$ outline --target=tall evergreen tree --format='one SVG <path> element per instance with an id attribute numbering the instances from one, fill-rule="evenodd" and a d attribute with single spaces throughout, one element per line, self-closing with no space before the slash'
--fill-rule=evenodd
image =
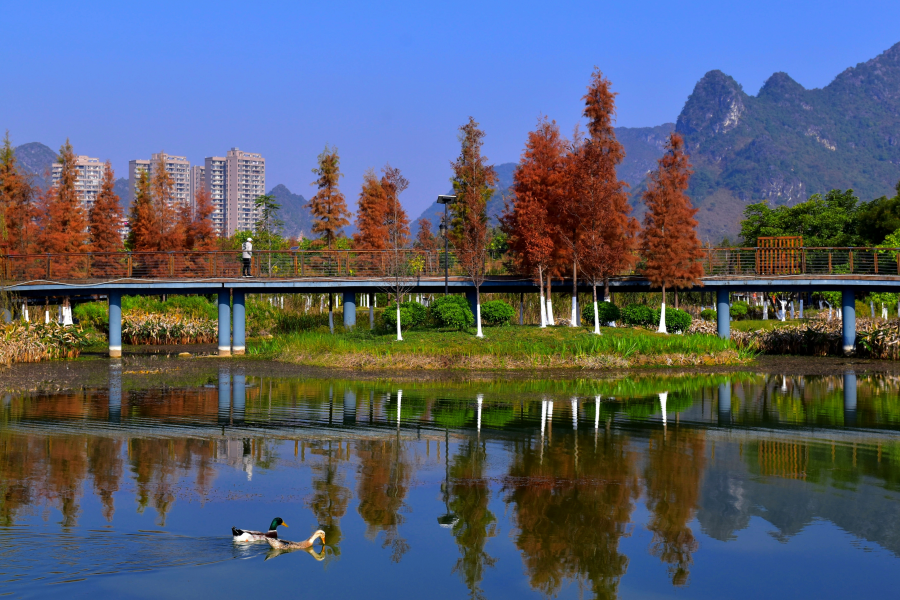
<path id="1" fill-rule="evenodd" d="M 457 253 L 459 263 L 473 282 L 476 289 L 476 313 L 477 337 L 483 337 L 480 313 L 480 288 L 486 275 L 486 264 L 488 239 L 487 215 L 486 206 L 493 192 L 493 187 L 497 179 L 496 172 L 482 154 L 484 132 L 478 128 L 478 123 L 470 116 L 468 122 L 460 128 L 459 139 L 461 143 L 460 155 L 452 164 L 454 175 L 452 181 L 457 200 L 453 205 L 452 237 Z"/>
<path id="2" fill-rule="evenodd" d="M 339 190 L 339 180 L 342 175 L 339 166 L 340 160 L 337 148 L 331 148 L 326 145 L 324 150 L 318 157 L 318 167 L 312 171 L 317 175 L 317 180 L 313 183 L 318 187 L 318 191 L 309 202 L 309 206 L 314 219 L 312 231 L 321 236 L 328 249 L 331 249 L 342 228 L 349 224 L 349 214 L 344 196 Z"/>
<path id="3" fill-rule="evenodd" d="M 86 214 L 76 190 L 78 175 L 76 164 L 76 157 L 68 139 L 61 147 L 58 162 L 61 166 L 59 182 L 43 196 L 41 220 L 41 230 L 38 241 L 41 252 L 56 254 L 67 254 L 85 251 L 88 239 Z"/>
<path id="4" fill-rule="evenodd" d="M 641 255 L 644 260 L 643 273 L 652 285 L 662 287 L 663 299 L 659 332 L 666 332 L 665 319 L 666 287 L 680 288 L 694 285 L 703 274 L 701 243 L 696 234 L 697 222 L 694 217 L 697 212 L 686 193 L 692 172 L 684 147 L 683 138 L 674 131 L 665 145 L 665 154 L 658 160 L 658 169 L 650 175 L 647 188 L 643 195 L 647 210 L 641 235 Z"/>
<path id="5" fill-rule="evenodd" d="M 565 143 L 555 122 L 541 118 L 535 131 L 529 133 L 525 150 L 514 174 L 513 193 L 501 218 L 501 228 L 508 236 L 508 244 L 519 272 L 533 274 L 540 286 L 540 309 L 541 327 L 546 327 L 547 321 L 544 294 L 544 278 L 553 258 L 557 233 L 557 225 L 552 215 L 557 211 L 562 198 L 565 169 Z"/>
<path id="6" fill-rule="evenodd" d="M 96 200 L 89 212 L 88 219 L 88 225 L 90 236 L 90 249 L 95 252 L 114 252 L 122 249 L 122 240 L 120 232 L 122 217 L 122 210 L 119 196 L 114 192 L 115 174 L 111 162 L 107 160 L 101 184 L 101 188 Z"/>

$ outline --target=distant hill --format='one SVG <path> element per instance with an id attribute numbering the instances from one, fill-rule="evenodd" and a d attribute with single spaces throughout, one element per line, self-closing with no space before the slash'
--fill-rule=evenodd
<path id="1" fill-rule="evenodd" d="M 272 188 L 269 192 L 281 206 L 280 217 L 285 223 L 284 228 L 284 235 L 291 238 L 310 237 L 312 224 L 312 216 L 307 206 L 307 200 L 301 195 L 292 193 L 285 185 L 279 184 Z"/>
<path id="2" fill-rule="evenodd" d="M 863 201 L 892 193 L 900 175 L 900 43 L 875 58 L 843 72 L 824 88 L 808 90 L 784 73 L 772 74 L 755 97 L 747 94 L 735 80 L 720 71 L 710 71 L 697 83 L 677 120 L 676 130 L 684 136 L 695 172 L 689 192 L 700 212 L 701 235 L 714 241 L 737 234 L 745 205 L 767 199 L 772 204 L 795 204 L 820 191 L 852 188 Z"/>
<path id="3" fill-rule="evenodd" d="M 50 184 L 50 178 L 49 174 L 53 163 L 57 160 L 57 154 L 47 146 L 38 142 L 32 142 L 17 146 L 14 150 L 16 160 L 22 169 L 33 176 L 34 183 L 43 189 L 47 189 Z"/>

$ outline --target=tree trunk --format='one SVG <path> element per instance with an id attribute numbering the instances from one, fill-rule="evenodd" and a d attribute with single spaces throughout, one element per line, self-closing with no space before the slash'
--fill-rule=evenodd
<path id="1" fill-rule="evenodd" d="M 483 338 L 482 325 L 481 319 L 480 292 L 480 286 L 476 286 L 476 317 L 477 331 L 476 338 Z"/>
<path id="2" fill-rule="evenodd" d="M 573 277 L 572 300 L 572 304 L 570 324 L 571 327 L 577 327 L 580 323 L 577 304 L 577 261 L 573 260 Z"/>
<path id="3" fill-rule="evenodd" d="M 592 287 L 593 287 L 593 295 L 594 317 L 594 326 L 595 324 L 594 333 L 597 334 L 601 334 L 599 327 L 599 313 L 598 308 L 597 287 L 595 282 Z"/>
<path id="4" fill-rule="evenodd" d="M 329 321 L 329 325 L 330 333 L 334 334 L 333 306 L 333 296 L 330 292 L 328 295 Z"/>
<path id="5" fill-rule="evenodd" d="M 547 325 L 546 312 L 546 308 L 544 290 L 544 285 L 542 267 L 539 267 L 539 278 L 540 298 L 539 302 L 540 320 L 540 327 L 544 329 Z"/>
<path id="6" fill-rule="evenodd" d="M 400 305 L 399 301 L 396 305 L 397 332 L 397 341 L 403 341 L 401 330 L 401 318 Z"/>
<path id="7" fill-rule="evenodd" d="M 674 292 L 674 307 L 677 311 L 679 308 L 679 296 L 677 288 Z"/>
<path id="8" fill-rule="evenodd" d="M 548 275 L 547 282 L 547 296 L 546 300 L 547 316 L 547 324 L 551 326 L 555 326 L 553 315 L 552 304 L 552 277 Z"/>
<path id="9" fill-rule="evenodd" d="M 659 333 L 667 333 L 665 319 L 665 303 L 666 295 L 665 286 L 663 286 L 662 290 L 662 295 L 663 301 L 661 307 L 661 311 L 660 322 L 658 330 Z"/>

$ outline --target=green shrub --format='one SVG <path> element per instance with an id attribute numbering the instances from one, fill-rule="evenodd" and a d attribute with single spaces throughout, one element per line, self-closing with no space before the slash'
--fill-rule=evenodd
<path id="1" fill-rule="evenodd" d="M 400 304 L 401 327 L 407 329 L 419 326 L 426 322 L 428 314 L 426 307 L 419 303 L 414 301 L 410 302 L 404 302 Z M 382 316 L 383 325 L 391 330 L 395 330 L 397 325 L 396 318 L 397 311 L 396 307 L 396 303 L 392 303 L 384 309 Z"/>
<path id="2" fill-rule="evenodd" d="M 730 316 L 736 320 L 744 319 L 747 315 L 749 310 L 749 306 L 746 302 L 742 301 L 735 301 L 730 308 Z"/>
<path id="3" fill-rule="evenodd" d="M 654 318 L 654 311 L 648 306 L 641 304 L 630 304 L 621 309 L 621 319 L 625 324 L 635 326 L 650 326 L 654 324 L 654 321 L 658 323 L 659 317 Z"/>
<path id="4" fill-rule="evenodd" d="M 104 302 L 90 302 L 76 305 L 73 311 L 73 316 L 81 326 L 90 326 L 100 331 L 106 331 L 108 328 L 108 305 Z"/>
<path id="5" fill-rule="evenodd" d="M 687 331 L 692 320 L 690 314 L 681 310 L 667 307 L 665 313 L 666 328 L 669 333 L 682 332 L 682 333 Z M 658 326 L 660 319 L 661 309 L 653 309 L 653 326 Z"/>
<path id="6" fill-rule="evenodd" d="M 701 319 L 708 321 L 714 321 L 717 317 L 717 313 L 715 310 L 707 308 L 702 310 L 700 314 Z"/>
<path id="7" fill-rule="evenodd" d="M 610 302 L 598 302 L 598 319 L 601 326 L 604 326 L 608 323 L 618 321 L 621 317 L 621 312 L 618 307 Z M 583 323 L 592 327 L 594 322 L 594 311 L 593 302 L 585 303 L 582 312 Z"/>
<path id="8" fill-rule="evenodd" d="M 496 326 L 509 325 L 515 314 L 515 310 L 507 303 L 501 300 L 495 300 L 486 302 L 481 305 L 481 313 L 482 323 L 487 326 Z"/>
<path id="9" fill-rule="evenodd" d="M 464 296 L 456 295 L 447 295 L 435 299 L 432 303 L 429 309 L 432 322 L 435 326 L 451 328 L 463 331 L 474 324 L 474 316 L 471 311 L 467 301 Z"/>

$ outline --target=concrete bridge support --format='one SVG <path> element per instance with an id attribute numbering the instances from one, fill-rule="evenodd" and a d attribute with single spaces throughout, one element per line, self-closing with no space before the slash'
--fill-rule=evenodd
<path id="1" fill-rule="evenodd" d="M 845 288 L 842 292 L 842 341 L 843 351 L 845 355 L 851 355 L 855 350 L 856 327 L 855 308 L 855 294 L 854 290 Z"/>
<path id="2" fill-rule="evenodd" d="M 843 409 L 845 426 L 855 426 L 857 418 L 857 379 L 854 371 L 846 371 L 843 375 L 843 397 L 844 405 Z"/>
<path id="3" fill-rule="evenodd" d="M 343 292 L 343 323 L 345 328 L 349 329 L 355 327 L 356 323 L 356 296 L 355 292 Z"/>
<path id="4" fill-rule="evenodd" d="M 719 289 L 716 291 L 717 301 L 717 328 L 719 337 L 725 339 L 730 339 L 730 316 L 729 293 L 728 289 Z"/>
<path id="5" fill-rule="evenodd" d="M 242 291 L 233 290 L 233 307 L 232 320 L 233 324 L 232 339 L 232 354 L 237 355 L 245 355 L 245 330 L 246 328 L 245 293 Z"/>
<path id="6" fill-rule="evenodd" d="M 231 424 L 239 424 L 244 422 L 245 415 L 246 395 L 246 377 L 243 371 L 238 371 L 233 374 L 233 378 L 232 391 L 233 395 L 232 406 L 233 411 L 231 417 Z"/>
<path id="7" fill-rule="evenodd" d="M 718 394 L 718 404 L 717 408 L 718 414 L 718 423 L 720 426 L 725 425 L 730 425 L 732 420 L 731 407 L 731 382 L 726 382 L 719 385 Z"/>
<path id="8" fill-rule="evenodd" d="M 109 369 L 108 421 L 112 423 L 119 423 L 121 419 L 122 389 L 122 383 L 121 379 L 122 371 L 122 366 L 121 361 L 111 361 Z"/>
<path id="9" fill-rule="evenodd" d="M 118 358 L 122 356 L 122 339 L 121 332 L 122 326 L 121 303 L 122 292 L 114 291 L 108 292 L 109 312 L 109 356 L 112 358 Z"/>
<path id="10" fill-rule="evenodd" d="M 218 293 L 218 354 L 220 357 L 231 356 L 231 318 L 230 293 L 226 290 Z"/>
<path id="11" fill-rule="evenodd" d="M 221 426 L 229 424 L 231 415 L 231 404 L 232 400 L 231 391 L 231 375 L 228 367 L 220 367 L 218 373 L 218 422 Z"/>

